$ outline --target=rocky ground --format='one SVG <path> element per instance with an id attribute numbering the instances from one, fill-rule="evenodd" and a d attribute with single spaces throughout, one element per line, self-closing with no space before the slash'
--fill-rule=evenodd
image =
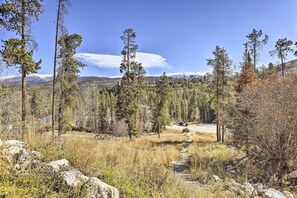
<path id="1" fill-rule="evenodd" d="M 21 174 L 29 174 L 35 169 L 42 169 L 48 171 L 39 171 L 39 173 L 58 175 L 64 180 L 64 182 L 69 189 L 79 188 L 79 192 L 83 193 L 82 197 L 97 198 L 119 198 L 119 191 L 115 188 L 103 182 L 96 177 L 92 177 L 86 176 L 72 166 L 68 160 L 64 159 L 49 162 L 41 161 L 42 153 L 32 150 L 24 143 L 16 140 L 0 141 L 0 149 L 2 156 L 6 158 L 10 163 L 14 170 Z M 0 192 L 0 196 L 6 197 L 6 192 Z"/>

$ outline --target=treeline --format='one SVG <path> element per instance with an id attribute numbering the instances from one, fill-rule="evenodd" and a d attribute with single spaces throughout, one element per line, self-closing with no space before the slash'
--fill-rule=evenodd
<path id="1" fill-rule="evenodd" d="M 159 116 L 165 117 L 165 124 L 169 124 L 172 122 L 178 122 L 212 123 L 215 119 L 214 115 L 213 100 L 211 94 L 210 79 L 206 77 L 187 79 L 175 79 L 167 77 L 169 82 L 162 84 L 162 80 L 151 80 L 146 82 L 143 88 L 143 92 L 141 99 L 140 109 L 137 115 L 137 127 L 139 132 L 152 132 L 152 120 L 155 113 L 155 118 Z M 111 133 L 122 133 L 126 134 L 124 124 L 118 120 L 116 114 L 117 108 L 117 93 L 120 85 L 115 85 L 111 88 L 103 88 L 100 81 L 96 82 L 84 83 L 80 84 L 75 96 L 72 108 L 69 113 L 67 125 L 69 131 L 73 126 L 79 129 L 96 132 Z M 51 94 L 49 85 L 35 85 L 28 87 L 28 94 L 27 107 L 30 111 L 28 113 L 29 124 L 34 120 L 42 126 L 50 124 L 51 116 Z M 2 97 L 1 103 L 2 127 L 19 123 L 20 106 L 21 102 L 19 97 L 20 91 L 18 87 L 5 86 L 1 90 L 6 93 Z M 158 113 L 156 107 L 158 104 L 162 110 Z M 161 105 L 164 100 L 167 102 Z M 163 99 L 158 98 L 162 95 Z M 55 110 L 58 111 L 58 105 Z"/>

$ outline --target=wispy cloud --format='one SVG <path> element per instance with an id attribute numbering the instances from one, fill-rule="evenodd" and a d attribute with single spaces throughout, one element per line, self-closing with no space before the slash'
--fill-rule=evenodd
<path id="1" fill-rule="evenodd" d="M 89 53 L 78 53 L 74 56 L 87 64 L 90 64 L 96 66 L 100 68 L 119 68 L 121 62 L 122 56 L 118 55 L 99 54 Z M 169 67 L 169 63 L 165 60 L 167 59 L 161 56 L 162 55 L 148 53 L 138 52 L 136 57 L 136 61 L 142 63 L 145 68 L 160 68 Z"/>

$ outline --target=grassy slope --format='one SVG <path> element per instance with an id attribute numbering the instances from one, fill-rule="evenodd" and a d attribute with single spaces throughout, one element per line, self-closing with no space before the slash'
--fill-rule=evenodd
<path id="1" fill-rule="evenodd" d="M 160 139 L 155 136 L 146 136 L 130 141 L 126 138 L 107 140 L 96 140 L 86 137 L 82 138 L 82 136 L 62 138 L 60 142 L 54 142 L 50 141 L 45 137 L 40 136 L 32 139 L 30 143 L 33 149 L 41 151 L 44 155 L 43 160 L 47 161 L 64 158 L 68 159 L 72 165 L 80 170 L 85 174 L 95 176 L 112 185 L 119 189 L 123 197 L 206 197 L 214 197 L 218 196 L 233 197 L 237 197 L 238 195 L 228 190 L 228 183 L 218 184 L 211 182 L 211 175 L 216 174 L 223 178 L 222 163 L 217 163 L 213 164 L 214 158 L 218 161 L 225 161 L 231 159 L 236 155 L 236 151 L 230 149 L 223 145 L 219 145 L 213 141 L 215 136 L 209 134 L 205 135 L 199 134 L 194 136 L 196 142 L 190 148 L 190 152 L 193 156 L 194 161 L 192 171 L 193 175 L 201 182 L 207 184 L 207 187 L 201 186 L 194 190 L 185 185 L 174 176 L 171 165 L 171 162 L 179 158 L 179 150 L 182 146 L 181 141 L 188 138 L 182 135 L 161 137 Z M 46 182 L 37 175 L 27 176 L 13 176 L 13 184 L 8 177 L 11 173 L 6 174 L 2 173 L 5 176 L 1 176 L 3 182 L 0 186 L 0 192 L 9 192 L 12 197 L 27 197 L 37 197 L 46 191 L 46 197 L 68 197 L 67 191 L 56 192 L 53 187 L 46 187 L 49 186 L 61 185 L 58 180 L 49 178 Z"/>

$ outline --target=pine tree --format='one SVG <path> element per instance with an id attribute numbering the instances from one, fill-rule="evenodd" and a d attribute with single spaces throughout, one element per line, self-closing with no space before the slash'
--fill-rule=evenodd
<path id="1" fill-rule="evenodd" d="M 284 60 L 286 60 L 286 56 L 290 53 L 294 52 L 294 50 L 290 47 L 294 44 L 293 43 L 292 41 L 287 39 L 288 38 L 283 38 L 285 39 L 280 39 L 276 42 L 275 46 L 275 50 L 274 51 L 270 51 L 270 55 L 272 56 L 277 55 L 279 59 L 280 57 L 281 62 L 281 66 L 282 76 L 284 77 L 285 74 L 284 73 L 285 67 Z"/>
<path id="2" fill-rule="evenodd" d="M 220 142 L 220 141 L 224 142 L 224 133 L 225 129 L 223 116 L 225 111 L 226 105 L 226 98 L 231 96 L 230 95 L 231 91 L 230 90 L 230 83 L 229 85 L 230 80 L 228 76 L 230 75 L 231 71 L 231 67 L 232 61 L 230 60 L 228 55 L 225 49 L 220 47 L 221 46 L 216 46 L 215 50 L 213 52 L 214 58 L 212 59 L 208 59 L 207 62 L 208 65 L 213 67 L 213 83 L 215 87 L 214 92 L 215 99 L 216 113 L 217 136 L 217 141 Z M 221 131 L 222 128 L 222 133 Z"/>
<path id="3" fill-rule="evenodd" d="M 53 75 L 52 94 L 52 138 L 54 138 L 54 134 L 55 116 L 55 98 L 56 88 L 55 86 L 56 82 L 57 62 L 59 51 L 58 46 L 59 48 L 58 42 L 62 35 L 66 34 L 66 30 L 64 26 L 64 22 L 63 18 L 66 13 L 67 13 L 67 9 L 71 4 L 70 5 L 70 0 L 58 0 L 58 9 L 57 14 L 55 42 L 54 61 L 53 71 Z"/>
<path id="4" fill-rule="evenodd" d="M 61 60 L 61 65 L 59 69 L 58 76 L 60 87 L 60 100 L 59 107 L 58 130 L 58 135 L 64 134 L 69 124 L 69 117 L 70 111 L 76 99 L 76 94 L 79 88 L 77 84 L 78 74 L 80 70 L 84 65 L 83 63 L 73 58 L 76 53 L 76 49 L 81 45 L 82 39 L 81 35 L 75 34 L 70 35 L 66 34 L 60 38 L 59 43 L 61 48 L 59 56 L 60 62 Z"/>
<path id="5" fill-rule="evenodd" d="M 259 54 L 259 50 L 264 46 L 262 45 L 266 45 L 268 41 L 268 35 L 265 34 L 263 40 L 262 37 L 262 30 L 258 30 L 254 29 L 253 28 L 252 33 L 251 33 L 246 36 L 249 40 L 247 43 L 248 47 L 249 46 L 251 54 L 253 58 L 253 63 L 254 69 L 256 72 L 256 68 L 257 58 Z"/>
<path id="6" fill-rule="evenodd" d="M 153 117 L 152 122 L 153 126 L 152 130 L 158 134 L 158 137 L 160 137 L 160 133 L 162 132 L 166 125 L 168 125 L 170 121 L 168 106 L 169 98 L 171 98 L 172 93 L 172 89 L 169 82 L 169 78 L 167 77 L 165 73 L 163 73 L 163 74 L 158 82 L 156 86 L 156 95 L 154 101 L 155 106 L 153 109 Z"/>
<path id="7" fill-rule="evenodd" d="M 141 63 L 136 62 L 135 59 L 136 55 L 136 51 L 138 47 L 135 40 L 137 34 L 130 28 L 124 31 L 121 38 L 124 44 L 124 48 L 122 51 L 123 59 L 120 67 L 120 71 L 123 75 L 121 82 L 118 88 L 117 97 L 117 110 L 116 112 L 118 120 L 124 119 L 128 127 L 128 133 L 131 140 L 132 140 L 132 136 L 136 136 L 137 134 L 136 125 L 137 121 L 137 113 L 139 109 L 139 99 L 141 87 L 142 83 L 141 82 L 144 78 L 145 71 Z"/>
<path id="8" fill-rule="evenodd" d="M 238 79 L 237 80 L 237 91 L 240 92 L 247 86 L 250 85 L 254 85 L 252 84 L 256 83 L 256 76 L 257 76 L 254 70 L 254 69 L 251 58 L 249 53 L 248 51 L 247 59 L 241 64 L 242 68 L 241 67 L 241 72 Z"/>
<path id="9" fill-rule="evenodd" d="M 109 128 L 107 117 L 107 109 L 106 98 L 105 93 L 101 92 L 100 102 L 99 107 L 99 130 L 102 132 L 107 132 L 108 126 Z"/>
<path id="10" fill-rule="evenodd" d="M 39 14 L 42 13 L 42 7 L 40 3 L 43 0 L 33 0 L 29 1 L 23 0 L 6 0 L 4 4 L 3 2 L 0 7 L 0 11 L 1 17 L 0 26 L 9 31 L 15 32 L 16 34 L 21 36 L 21 38 L 12 38 L 8 40 L 4 41 L 4 49 L 0 52 L 3 58 L 4 62 L 6 62 L 8 66 L 19 66 L 19 70 L 22 75 L 22 137 L 24 138 L 26 127 L 26 75 L 32 73 L 36 73 L 38 69 L 40 69 L 41 60 L 36 63 L 33 59 L 33 52 L 36 48 L 36 43 L 33 38 L 30 34 L 31 30 L 31 25 L 33 21 L 38 20 Z"/>

